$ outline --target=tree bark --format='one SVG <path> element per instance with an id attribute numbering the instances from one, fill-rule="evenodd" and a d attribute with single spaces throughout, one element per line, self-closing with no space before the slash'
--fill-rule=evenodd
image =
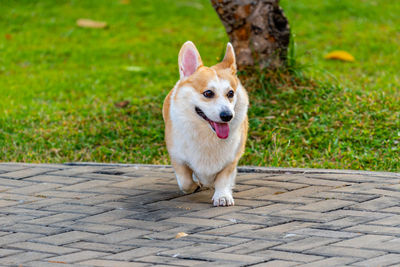
<path id="1" fill-rule="evenodd" d="M 236 53 L 237 64 L 239 69 L 258 66 L 262 69 L 266 68 L 275 69 L 279 67 L 285 66 L 290 36 L 290 29 L 288 21 L 279 5 L 279 0 L 211 0 L 212 4 L 223 24 Z"/>

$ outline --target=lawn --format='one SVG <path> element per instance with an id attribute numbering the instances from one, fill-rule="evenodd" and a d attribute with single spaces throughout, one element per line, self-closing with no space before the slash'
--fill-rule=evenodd
<path id="1" fill-rule="evenodd" d="M 46 0 L 40 1 L 21 0 L 3 2 L 0 18 L 0 161 L 49 162 L 88 161 L 167 164 L 169 160 L 165 147 L 161 111 L 163 98 L 178 79 L 177 54 L 182 43 L 189 39 L 195 42 L 206 65 L 216 64 L 228 40 L 219 20 L 208 0 L 186 1 L 149 0 L 57 1 Z M 387 0 L 375 1 L 353 0 L 286 0 L 281 3 L 290 21 L 295 43 L 291 51 L 295 62 L 290 73 L 260 73 L 256 76 L 243 73 L 241 77 L 249 91 L 251 102 L 249 139 L 246 152 L 240 164 L 247 165 L 400 171 L 400 79 L 398 73 L 400 66 L 400 2 Z M 355 56 L 356 61 L 349 63 L 323 60 L 324 54 L 337 49 L 346 50 Z M 77 28 L 76 20 L 80 18 L 88 18 L 107 22 L 109 26 L 104 29 Z M 123 101 L 130 101 L 126 107 L 117 104 Z"/>

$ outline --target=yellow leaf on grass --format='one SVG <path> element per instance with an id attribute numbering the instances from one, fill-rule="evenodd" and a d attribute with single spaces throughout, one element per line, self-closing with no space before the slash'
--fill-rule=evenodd
<path id="1" fill-rule="evenodd" d="M 346 61 L 352 62 L 356 60 L 355 59 L 352 55 L 345 51 L 339 50 L 328 53 L 324 58 L 326 59 L 330 59 Z"/>
<path id="2" fill-rule="evenodd" d="M 183 237 L 188 236 L 188 234 L 183 232 L 179 232 L 175 237 L 177 239 Z"/>
<path id="3" fill-rule="evenodd" d="M 90 28 L 103 28 L 107 27 L 107 23 L 106 22 L 96 21 L 88 19 L 78 19 L 76 23 L 79 27 Z"/>

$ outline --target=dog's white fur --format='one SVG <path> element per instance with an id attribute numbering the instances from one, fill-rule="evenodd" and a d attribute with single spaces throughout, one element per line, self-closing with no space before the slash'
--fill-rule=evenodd
<path id="1" fill-rule="evenodd" d="M 228 43 L 225 57 L 222 62 L 210 68 L 203 66 L 199 53 L 192 42 L 187 42 L 182 46 L 179 56 L 180 79 L 165 99 L 163 109 L 163 115 L 166 127 L 165 132 L 167 146 L 174 169 L 179 187 L 184 193 L 191 193 L 196 190 L 198 186 L 215 186 L 213 201 L 214 206 L 227 206 L 234 205 L 234 200 L 232 196 L 232 189 L 235 183 L 237 162 L 243 153 L 247 135 L 247 119 L 248 97 L 246 92 L 236 75 L 236 62 L 232 45 Z M 208 122 L 196 113 L 195 107 L 200 108 L 211 121 L 222 122 L 220 115 L 222 109 L 229 110 L 233 116 L 229 124 L 230 129 L 228 139 L 219 139 Z M 207 90 L 211 90 L 216 94 L 210 101 L 201 93 Z M 234 90 L 234 98 L 228 98 L 226 93 L 230 90 Z"/>

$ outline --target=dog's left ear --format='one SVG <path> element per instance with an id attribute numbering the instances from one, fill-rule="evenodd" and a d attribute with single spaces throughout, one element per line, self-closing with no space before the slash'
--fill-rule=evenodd
<path id="1" fill-rule="evenodd" d="M 227 43 L 226 52 L 224 58 L 221 63 L 222 67 L 226 68 L 230 68 L 233 75 L 235 75 L 237 70 L 236 63 L 236 59 L 234 49 L 231 43 L 229 42 Z"/>

